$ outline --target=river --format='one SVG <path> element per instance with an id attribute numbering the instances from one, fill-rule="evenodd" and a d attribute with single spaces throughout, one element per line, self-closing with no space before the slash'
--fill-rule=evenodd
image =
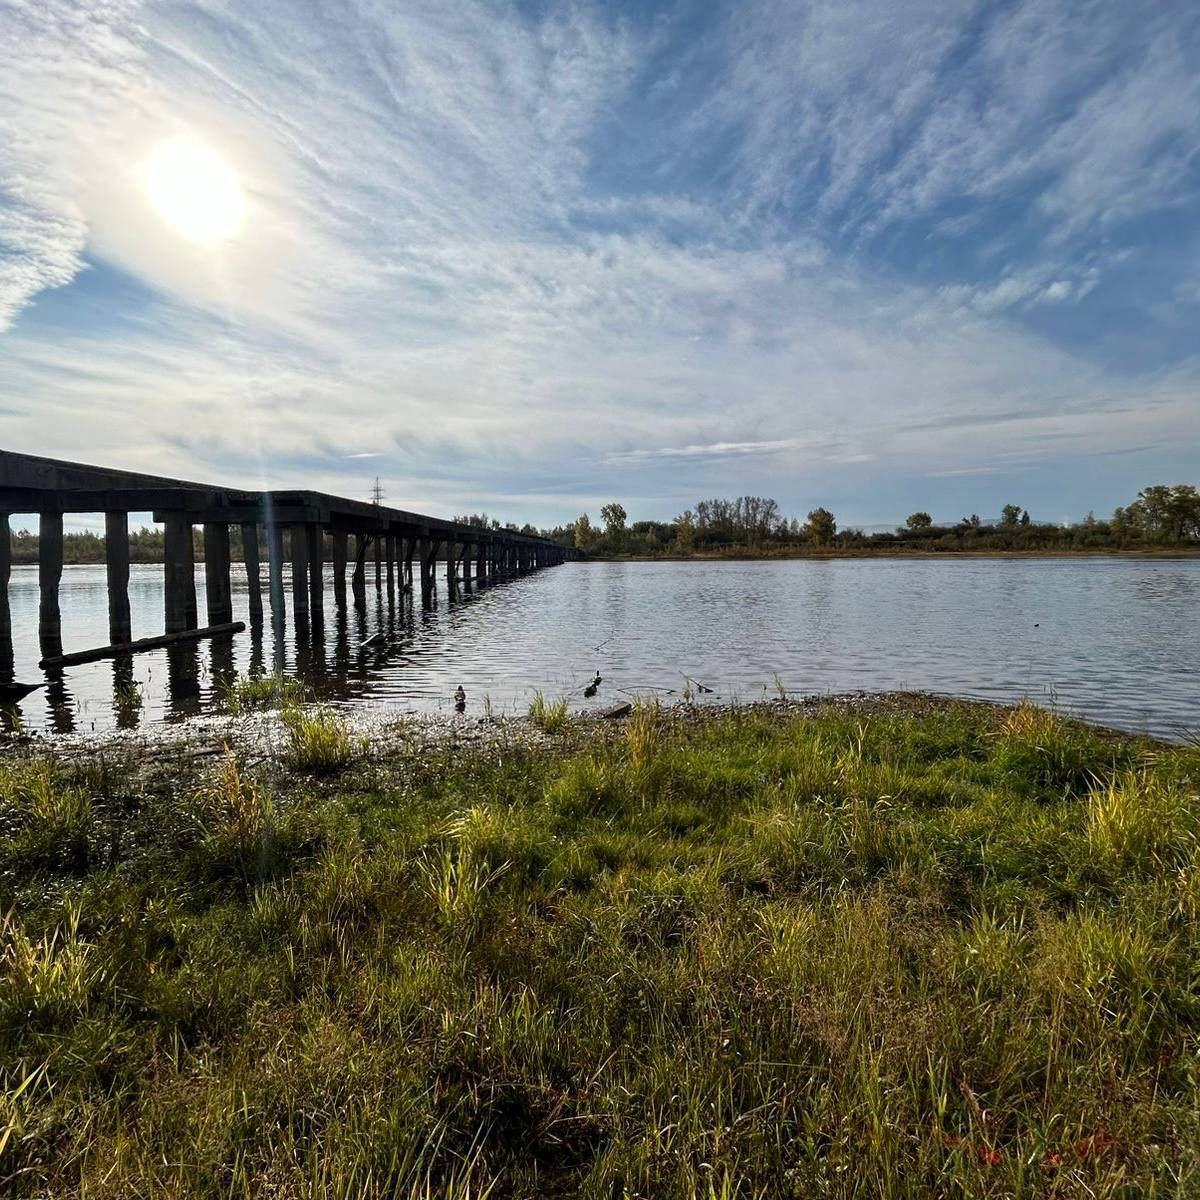
<path id="1" fill-rule="evenodd" d="M 391 711 L 450 711 L 456 685 L 468 692 L 468 712 L 524 713 L 535 691 L 569 698 L 573 708 L 608 705 L 638 692 L 676 702 L 689 686 L 699 701 L 896 689 L 916 689 L 1009 701 L 1025 697 L 1101 723 L 1179 739 L 1200 728 L 1200 559 L 1094 558 L 959 558 L 693 562 L 570 563 L 448 601 L 444 581 L 436 610 L 391 608 L 369 587 L 367 609 L 338 615 L 329 576 L 322 627 L 278 632 L 271 623 L 229 639 L 74 667 L 47 677 L 38 669 L 36 568 L 14 567 L 9 591 L 14 635 L 11 675 L 48 686 L 0 715 L 33 731 L 87 731 L 184 718 L 216 705 L 225 681 L 282 667 L 331 703 Z M 64 649 L 85 649 L 108 641 L 104 567 L 66 567 L 61 592 Z M 162 632 L 162 567 L 133 566 L 129 588 L 135 638 Z M 246 586 L 234 564 L 234 618 L 248 620 Z M 595 698 L 584 698 L 582 689 L 597 671 L 604 679 Z M 196 571 L 200 619 L 204 622 L 203 568 Z M 377 631 L 389 639 L 383 649 L 361 645 Z"/>

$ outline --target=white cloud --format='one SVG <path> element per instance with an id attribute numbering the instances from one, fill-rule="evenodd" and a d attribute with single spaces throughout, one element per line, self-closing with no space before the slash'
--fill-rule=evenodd
<path id="1" fill-rule="evenodd" d="M 660 43 L 586 5 L 555 7 L 543 21 L 491 3 L 311 8 L 279 0 L 156 4 L 29 2 L 0 15 L 21 53 L 0 66 L 0 168 L 16 184 L 0 202 L 0 320 L 3 387 L 0 439 L 5 445 L 237 483 L 295 483 L 353 492 L 368 458 L 397 504 L 457 510 L 465 497 L 593 497 L 618 484 L 625 494 L 668 494 L 672 473 L 739 489 L 739 472 L 792 488 L 870 462 L 870 472 L 984 471 L 1056 450 L 1102 453 L 1125 444 L 1195 437 L 1200 418 L 1183 400 L 1195 368 L 1168 379 L 1118 379 L 1010 323 L 1037 304 L 1075 302 L 1097 285 L 1111 249 L 1078 261 L 1056 248 L 1032 265 L 998 255 L 995 275 L 941 290 L 913 286 L 839 253 L 835 233 L 925 211 L 965 192 L 977 200 L 1038 180 L 1041 209 L 1063 237 L 1181 195 L 1189 133 L 1179 122 L 1195 85 L 1152 27 L 1122 74 L 1102 70 L 1125 25 L 1103 4 L 1092 21 L 1069 21 L 1066 6 L 1021 5 L 1007 18 L 973 4 L 741 4 L 730 18 L 713 93 L 655 151 L 665 161 L 722 129 L 739 129 L 734 183 L 685 189 L 647 178 L 617 194 L 596 184 L 596 133 L 625 104 Z M 232 166 L 247 197 L 246 234 L 215 251 L 181 241 L 148 208 L 140 167 L 159 141 L 185 136 L 208 144 Z M 20 312 L 45 289 L 68 283 L 87 259 L 129 274 L 153 293 L 112 338 L 103 288 L 88 301 L 99 320 L 46 334 Z M 812 196 L 811 221 L 775 221 L 780 203 Z M 975 20 L 981 35 L 970 66 L 962 63 L 964 29 Z M 1178 88 L 1160 112 L 1145 107 L 1156 86 Z M 683 72 L 666 91 L 675 104 L 688 88 Z"/>

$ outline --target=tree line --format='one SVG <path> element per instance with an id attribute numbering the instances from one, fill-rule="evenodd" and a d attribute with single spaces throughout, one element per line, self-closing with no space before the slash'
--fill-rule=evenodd
<path id="1" fill-rule="evenodd" d="M 766 556 L 817 551 L 892 550 L 953 551 L 1034 551 L 1124 549 L 1200 546 L 1200 493 L 1194 485 L 1146 486 L 1129 505 L 1118 507 L 1109 519 L 1099 519 L 1090 513 L 1082 521 L 1067 525 L 1034 521 L 1025 507 L 1007 503 L 997 520 L 986 521 L 974 513 L 954 523 L 937 523 L 927 511 L 915 511 L 896 530 L 868 533 L 854 527 L 839 528 L 835 515 L 825 507 L 813 508 L 804 520 L 784 515 L 774 498 L 750 496 L 704 499 L 669 522 L 646 520 L 630 522 L 624 505 L 615 501 L 601 507 L 596 525 L 585 512 L 572 524 L 546 528 L 501 522 L 485 513 L 458 515 L 453 520 L 473 528 L 512 531 L 545 538 L 591 555 L 686 556 L 696 554 L 760 554 Z M 104 537 L 89 530 L 64 535 L 64 561 L 69 564 L 104 562 Z M 145 526 L 129 533 L 130 560 L 136 564 L 164 561 L 164 530 Z M 9 534 L 13 564 L 32 564 L 38 561 L 38 534 L 15 529 Z M 242 560 L 241 528 L 230 527 L 231 559 Z M 203 561 L 203 529 L 196 527 L 193 532 L 196 561 Z"/>
<path id="2" fill-rule="evenodd" d="M 998 519 L 986 520 L 974 513 L 952 523 L 938 523 L 925 511 L 914 512 L 895 530 L 867 533 L 856 527 L 839 528 L 835 515 L 825 507 L 813 508 L 804 520 L 784 515 L 774 498 L 751 496 L 702 500 L 670 522 L 640 521 L 629 523 L 626 510 L 618 501 L 602 506 L 598 525 L 585 512 L 575 521 L 569 544 L 590 555 L 625 555 L 760 554 L 767 556 L 818 551 L 891 550 L 950 551 L 1051 551 L 1200 546 L 1200 493 L 1193 484 L 1146 486 L 1128 506 L 1118 507 L 1109 519 L 1098 519 L 1091 512 L 1080 522 L 1065 524 L 1034 521 L 1024 506 L 1005 504 Z"/>

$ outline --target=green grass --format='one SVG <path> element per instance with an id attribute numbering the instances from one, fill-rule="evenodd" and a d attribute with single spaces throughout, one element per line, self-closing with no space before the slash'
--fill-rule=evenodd
<path id="1" fill-rule="evenodd" d="M 541 691 L 536 691 L 530 706 L 529 719 L 546 733 L 560 733 L 569 726 L 568 700 L 564 697 L 554 701 L 548 701 Z"/>
<path id="2" fill-rule="evenodd" d="M 257 709 L 276 708 L 301 704 L 305 697 L 305 687 L 300 680 L 279 674 L 269 674 L 258 677 L 229 682 L 223 689 L 223 700 L 231 713 L 238 715 Z"/>
<path id="3" fill-rule="evenodd" d="M 832 708 L 807 716 L 747 710 L 701 722 L 640 705 L 631 721 L 530 751 L 517 736 L 490 748 L 351 753 L 334 774 L 314 775 L 306 752 L 249 768 L 235 756 L 191 767 L 138 760 L 73 766 L 37 759 L 0 762 L 0 1195 L 195 1197 L 1178 1197 L 1200 1194 L 1200 799 L 1200 752 L 1092 731 L 1031 708 L 888 705 L 870 713 Z"/>
<path id="4" fill-rule="evenodd" d="M 294 769 L 319 774 L 326 774 L 342 769 L 358 758 L 365 748 L 364 740 L 352 734 L 346 722 L 331 709 L 324 706 L 306 708 L 294 705 L 289 705 L 283 709 L 282 716 L 287 738 L 287 760 Z"/>

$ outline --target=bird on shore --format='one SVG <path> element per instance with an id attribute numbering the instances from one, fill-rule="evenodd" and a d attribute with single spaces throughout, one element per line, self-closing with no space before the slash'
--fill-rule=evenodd
<path id="1" fill-rule="evenodd" d="M 464 712 L 466 703 L 466 693 L 460 684 L 456 689 L 453 696 L 456 710 L 459 712 Z"/>

